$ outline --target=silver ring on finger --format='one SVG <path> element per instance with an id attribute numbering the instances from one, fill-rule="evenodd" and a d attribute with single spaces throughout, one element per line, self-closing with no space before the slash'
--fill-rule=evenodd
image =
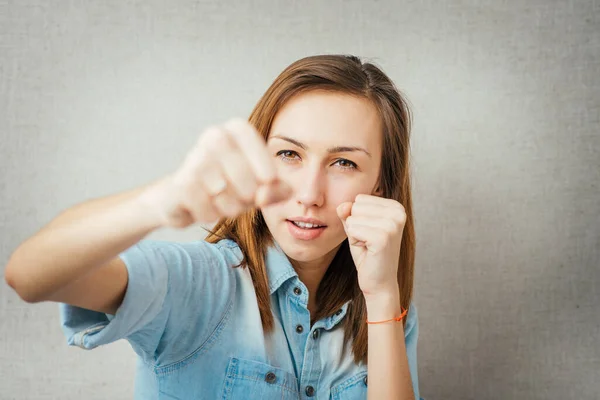
<path id="1" fill-rule="evenodd" d="M 213 191 L 209 192 L 210 197 L 214 197 L 213 198 L 218 196 L 225 192 L 228 188 L 228 185 L 226 180 L 221 180 L 220 184 L 218 185 L 218 189 Z"/>

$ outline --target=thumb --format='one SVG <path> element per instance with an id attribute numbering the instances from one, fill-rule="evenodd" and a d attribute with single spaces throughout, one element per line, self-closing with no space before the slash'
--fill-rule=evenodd
<path id="1" fill-rule="evenodd" d="M 346 219 L 351 215 L 352 205 L 354 204 L 351 202 L 344 202 L 339 205 L 336 209 L 337 214 L 341 221 L 345 224 Z"/>

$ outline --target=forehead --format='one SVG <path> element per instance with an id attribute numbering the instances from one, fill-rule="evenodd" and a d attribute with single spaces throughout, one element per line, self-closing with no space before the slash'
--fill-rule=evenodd
<path id="1" fill-rule="evenodd" d="M 321 91 L 312 91 L 293 96 L 277 114 L 271 128 L 270 134 L 281 134 L 295 139 L 304 143 L 310 148 L 317 146 L 359 146 L 366 147 L 371 153 L 378 153 L 381 145 L 381 126 L 377 110 L 373 104 L 367 99 L 341 93 Z"/>

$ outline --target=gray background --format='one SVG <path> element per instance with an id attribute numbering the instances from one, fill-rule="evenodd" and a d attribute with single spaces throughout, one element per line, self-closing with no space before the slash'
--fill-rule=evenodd
<path id="1" fill-rule="evenodd" d="M 0 261 L 3 266 L 16 246 L 62 210 L 81 201 L 134 187 L 158 178 L 175 168 L 203 128 L 235 116 L 246 117 L 264 90 L 284 67 L 300 57 L 320 53 L 355 53 L 380 64 L 407 96 L 414 110 L 413 163 L 416 224 L 418 239 L 415 294 L 420 313 L 419 370 L 422 397 L 429 399 L 598 399 L 600 391 L 600 162 L 600 5 L 598 1 L 450 1 L 446 2 L 340 1 L 255 1 L 237 2 L 145 1 L 18 1 L 0 2 Z M 26 305 L 1 281 L 0 286 L 0 399 L 129 399 L 133 392 L 134 353 L 124 341 L 89 352 L 65 346 L 55 304 Z M 199 228 L 182 231 L 158 231 L 152 237 L 190 241 L 203 233 Z"/>

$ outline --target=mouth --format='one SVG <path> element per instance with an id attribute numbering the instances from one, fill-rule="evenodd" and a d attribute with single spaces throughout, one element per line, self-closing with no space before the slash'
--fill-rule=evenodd
<path id="1" fill-rule="evenodd" d="M 298 227 L 304 229 L 310 229 L 323 228 L 327 226 L 323 223 L 317 220 L 307 221 L 288 219 L 287 221 L 292 223 Z"/>
<path id="2" fill-rule="evenodd" d="M 288 227 L 288 230 L 292 237 L 299 240 L 313 240 L 320 236 L 324 232 L 327 227 L 322 221 L 314 220 L 306 219 L 303 221 L 296 219 L 287 219 L 286 223 Z M 310 222 L 306 221 L 310 220 Z"/>

